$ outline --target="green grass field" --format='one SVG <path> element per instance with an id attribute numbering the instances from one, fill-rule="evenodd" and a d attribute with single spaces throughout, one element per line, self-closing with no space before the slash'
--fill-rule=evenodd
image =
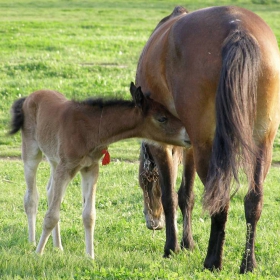
<path id="1" fill-rule="evenodd" d="M 183 251 L 170 259 L 162 259 L 165 231 L 159 231 L 154 234 L 146 229 L 142 209 L 142 194 L 138 186 L 138 168 L 139 140 L 128 140 L 113 144 L 109 149 L 114 162 L 101 168 L 97 194 L 97 220 L 95 234 L 95 261 L 91 261 L 85 257 L 84 234 L 81 215 L 80 179 L 78 175 L 69 186 L 61 210 L 61 228 L 64 253 L 53 250 L 51 237 L 48 243 L 44 255 L 40 257 L 34 253 L 35 249 L 27 242 L 27 222 L 23 207 L 23 197 L 25 190 L 23 167 L 20 157 L 20 135 L 7 136 L 10 115 L 9 111 L 13 101 L 38 89 L 48 88 L 60 91 L 70 98 L 81 99 L 91 96 L 129 97 L 129 83 L 134 80 L 138 58 L 151 32 L 159 21 L 171 12 L 175 5 L 181 4 L 191 11 L 202 7 L 228 4 L 229 1 L 200 0 L 179 2 L 174 0 L 142 1 L 106 0 L 70 0 L 64 1 L 46 0 L 32 1 L 22 0 L 8 1 L 0 0 L 0 140 L 0 183 L 1 187 L 0 202 L 0 279 L 275 279 L 280 278 L 280 247 L 279 243 L 280 231 L 280 218 L 279 169 L 276 165 L 280 160 L 280 133 L 276 139 L 273 158 L 274 164 L 266 180 L 264 206 L 262 216 L 258 226 L 256 249 L 258 267 L 253 274 L 242 276 L 238 274 L 245 241 L 245 222 L 243 210 L 243 199 L 246 189 L 244 188 L 233 198 L 226 231 L 227 235 L 224 251 L 224 270 L 218 273 L 212 273 L 203 270 L 203 261 L 206 254 L 209 233 L 210 217 L 202 211 L 201 203 L 202 185 L 196 178 L 195 187 L 196 202 L 193 218 L 193 230 L 196 247 L 193 252 Z M 250 9 L 264 18 L 274 31 L 280 46 L 280 0 L 233 0 L 229 3 Z M 43 161 L 38 172 L 38 184 L 40 191 L 40 201 L 37 225 L 37 241 L 41 233 L 42 221 L 47 208 L 45 187 L 49 174 L 48 165 Z M 178 215 L 179 237 L 182 230 L 182 216 Z"/>

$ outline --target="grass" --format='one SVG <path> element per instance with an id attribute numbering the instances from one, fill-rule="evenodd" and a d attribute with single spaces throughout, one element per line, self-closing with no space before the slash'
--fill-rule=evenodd
<path id="1" fill-rule="evenodd" d="M 275 279 L 280 277 L 280 269 L 276 260 L 280 260 L 279 233 L 280 225 L 279 208 L 280 198 L 278 189 L 279 181 L 279 168 L 273 166 L 266 181 L 264 208 L 258 227 L 256 250 L 258 267 L 254 273 L 243 276 L 238 275 L 239 267 L 245 240 L 245 224 L 243 206 L 244 188 L 233 198 L 227 226 L 227 236 L 224 254 L 224 269 L 219 273 L 211 273 L 203 270 L 203 262 L 207 248 L 210 220 L 202 211 L 200 200 L 203 188 L 200 181 L 196 178 L 195 186 L 196 202 L 193 219 L 193 228 L 196 247 L 193 252 L 184 251 L 169 259 L 162 259 L 165 236 L 164 231 L 157 232 L 153 238 L 151 231 L 146 230 L 142 213 L 142 196 L 137 179 L 139 140 L 128 140 L 110 145 L 110 151 L 113 161 L 109 166 L 101 167 L 97 196 L 97 220 L 95 238 L 95 249 L 96 259 L 93 263 L 85 257 L 84 233 L 81 218 L 80 177 L 75 178 L 69 187 L 61 211 L 61 224 L 64 253 L 56 252 L 49 241 L 44 255 L 40 258 L 34 253 L 34 249 L 27 241 L 27 224 L 22 202 L 25 189 L 22 162 L 17 159 L 20 155 L 20 135 L 8 137 L 9 109 L 14 100 L 41 88 L 49 88 L 61 91 L 69 98 L 83 99 L 89 96 L 105 96 L 129 98 L 129 83 L 134 80 L 137 62 L 142 49 L 155 25 L 179 3 L 175 0 L 147 1 L 118 1 L 82 0 L 60 1 L 48 0 L 33 1 L 22 0 L 8 1 L 0 0 L 0 99 L 0 158 L 0 183 L 1 187 L 0 202 L 1 217 L 0 222 L 0 271 L 1 279 Z M 232 0 L 232 4 L 243 6 L 255 12 L 267 21 L 273 30 L 280 46 L 280 0 L 261 0 L 245 1 Z M 38 174 L 38 184 L 41 196 L 37 224 L 37 241 L 40 235 L 43 217 L 47 208 L 45 190 L 49 174 L 49 167 L 43 161 Z M 201 0 L 195 1 L 185 0 L 181 4 L 191 10 L 208 6 L 228 4 L 228 1 Z M 280 162 L 280 135 L 277 135 L 274 147 L 274 162 Z M 178 223 L 181 237 L 182 225 L 182 218 L 179 214 Z"/>
<path id="2" fill-rule="evenodd" d="M 264 206 L 262 217 L 259 223 L 256 247 L 257 260 L 259 265 L 254 273 L 243 276 L 238 275 L 241 256 L 243 251 L 245 236 L 245 224 L 242 201 L 245 189 L 238 193 L 232 201 L 226 230 L 227 236 L 224 253 L 224 269 L 219 273 L 211 273 L 203 270 L 202 264 L 206 253 L 210 222 L 208 215 L 202 213 L 200 200 L 202 188 L 200 181 L 196 180 L 195 190 L 196 200 L 193 217 L 193 228 L 196 247 L 193 252 L 184 251 L 168 260 L 162 258 L 164 240 L 165 236 L 164 231 L 156 231 L 154 238 L 151 231 L 146 230 L 142 211 L 142 196 L 138 186 L 137 175 L 137 163 L 115 162 L 101 168 L 97 194 L 97 220 L 95 234 L 95 252 L 96 258 L 94 263 L 85 257 L 84 235 L 81 216 L 80 180 L 78 176 L 69 186 L 61 208 L 61 227 L 64 252 L 58 252 L 52 248 L 51 237 L 48 243 L 44 255 L 40 257 L 34 253 L 34 249 L 27 241 L 27 225 L 22 203 L 25 188 L 22 169 L 22 162 L 17 160 L 12 161 L 0 160 L 1 175 L 0 180 L 2 188 L 1 207 L 0 269 L 1 279 L 132 279 L 276 279 L 280 274 L 280 269 L 275 260 L 279 258 L 280 215 L 279 208 L 280 196 L 277 187 L 279 183 L 278 168 L 273 167 L 266 182 Z M 37 225 L 37 240 L 39 239 L 43 217 L 47 208 L 46 201 L 45 187 L 49 174 L 48 164 L 44 161 L 39 167 L 38 182 L 40 197 Z M 180 214 L 178 220 L 180 235 L 182 230 L 182 218 Z"/>

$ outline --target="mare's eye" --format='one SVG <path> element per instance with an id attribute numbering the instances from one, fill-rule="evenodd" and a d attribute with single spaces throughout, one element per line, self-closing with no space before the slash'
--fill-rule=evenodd
<path id="1" fill-rule="evenodd" d="M 159 121 L 157 122 L 164 123 L 167 121 L 167 117 L 161 116 L 163 117 L 159 117 L 157 120 Z"/>

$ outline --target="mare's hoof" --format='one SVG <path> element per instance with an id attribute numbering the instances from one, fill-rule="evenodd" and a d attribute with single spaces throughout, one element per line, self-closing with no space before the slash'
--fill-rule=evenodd
<path id="1" fill-rule="evenodd" d="M 209 270 L 211 272 L 218 272 L 222 270 L 221 266 L 220 268 L 219 266 L 218 268 L 213 266 L 211 268 L 209 267 L 204 267 L 204 270 Z"/>
<path id="2" fill-rule="evenodd" d="M 192 251 L 194 249 L 195 245 L 194 241 L 193 240 L 191 241 L 184 241 L 182 240 L 180 244 L 181 249 L 186 249 Z"/>
<path id="3" fill-rule="evenodd" d="M 248 272 L 253 272 L 254 268 L 258 267 L 257 266 L 256 261 L 254 256 L 250 255 L 244 255 L 243 258 L 240 268 L 240 274 L 244 274 Z"/>
<path id="4" fill-rule="evenodd" d="M 204 264 L 204 269 L 206 269 L 212 272 L 217 271 L 221 271 L 222 269 L 222 265 L 221 263 L 217 261 L 218 262 L 215 262 L 211 261 L 213 262 L 208 261 L 210 262 L 205 261 Z"/>
<path id="5" fill-rule="evenodd" d="M 257 265 L 252 265 L 252 263 L 247 263 L 247 265 L 242 263 L 240 267 L 240 274 L 245 274 L 249 272 L 253 272 L 253 271 L 256 266 Z"/>
<path id="6" fill-rule="evenodd" d="M 173 255 L 169 254 L 164 253 L 163 258 L 172 258 L 170 257 Z"/>
<path id="7" fill-rule="evenodd" d="M 175 254 L 177 254 L 180 250 L 179 246 L 178 245 L 175 249 L 175 250 L 170 249 L 166 249 L 165 248 L 163 257 L 166 258 L 170 258 Z"/>

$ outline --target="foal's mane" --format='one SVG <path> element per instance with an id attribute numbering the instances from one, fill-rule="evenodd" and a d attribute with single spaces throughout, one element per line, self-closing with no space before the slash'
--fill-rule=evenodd
<path id="1" fill-rule="evenodd" d="M 83 106 L 87 106 L 103 108 L 106 107 L 106 108 L 111 107 L 125 107 L 130 108 L 135 107 L 135 104 L 133 100 L 112 99 L 97 98 L 89 98 L 82 101 L 78 101 L 72 100 L 77 104 L 79 104 Z"/>

